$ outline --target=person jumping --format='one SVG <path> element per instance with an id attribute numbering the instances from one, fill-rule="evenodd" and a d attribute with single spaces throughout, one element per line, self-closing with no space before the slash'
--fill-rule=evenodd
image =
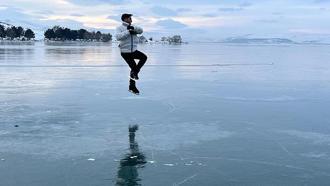
<path id="1" fill-rule="evenodd" d="M 119 42 L 119 46 L 121 53 L 121 55 L 125 61 L 126 61 L 129 66 L 131 70 L 130 72 L 129 91 L 137 95 L 139 95 L 139 91 L 136 87 L 136 83 L 135 81 L 139 79 L 138 75 L 142 67 L 145 63 L 147 59 L 147 56 L 143 53 L 137 50 L 137 45 L 139 41 L 137 34 L 141 34 L 143 33 L 143 29 L 139 27 L 134 25 L 133 27 L 132 22 L 132 14 L 130 14 L 124 13 L 126 14 L 122 14 L 121 19 L 123 21 L 121 25 L 116 29 L 116 38 Z M 137 64 L 136 65 L 135 59 L 139 60 Z"/>

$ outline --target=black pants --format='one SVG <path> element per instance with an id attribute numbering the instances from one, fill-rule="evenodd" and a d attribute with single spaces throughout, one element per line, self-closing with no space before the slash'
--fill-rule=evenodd
<path id="1" fill-rule="evenodd" d="M 131 69 L 133 71 L 137 73 L 141 70 L 142 67 L 145 63 L 147 59 L 147 56 L 143 53 L 137 50 L 132 53 L 121 53 L 121 55 L 127 63 Z M 138 64 L 136 64 L 135 59 L 139 59 L 139 60 Z"/>

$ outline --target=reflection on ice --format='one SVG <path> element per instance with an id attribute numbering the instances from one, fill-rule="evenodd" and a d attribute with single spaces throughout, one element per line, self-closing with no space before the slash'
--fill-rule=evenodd
<path id="1" fill-rule="evenodd" d="M 127 90 L 128 69 L 115 45 L 69 44 L 60 45 L 56 43 L 37 43 L 33 45 L 0 45 L 0 161 L 0 173 L 1 185 L 109 185 L 113 184 L 122 185 L 126 183 L 148 185 L 202 185 L 206 183 L 210 185 L 239 185 L 243 183 L 251 185 L 325 185 L 329 183 L 329 160 L 330 128 L 328 115 L 330 87 L 329 46 L 244 46 L 216 44 L 192 44 L 179 46 L 163 45 L 143 45 L 140 49 L 148 54 L 149 59 L 139 81 L 142 96 L 131 96 Z M 128 141 L 126 123 L 140 123 L 140 130 L 135 132 L 132 126 Z M 309 52 L 302 55 L 302 49 Z M 49 183 L 55 180 L 60 183 Z M 128 146 L 128 152 L 123 155 Z"/>
<path id="2" fill-rule="evenodd" d="M 138 125 L 131 125 L 133 126 L 129 126 L 129 152 L 120 160 L 120 164 L 118 169 L 116 185 L 120 186 L 124 186 L 128 185 L 133 186 L 142 185 L 138 183 L 142 180 L 139 178 L 138 169 L 143 168 L 146 163 L 147 163 L 145 155 L 139 149 L 137 141 L 135 139 L 135 133 L 138 129 Z"/>
<path id="3" fill-rule="evenodd" d="M 23 153 L 39 155 L 45 155 L 56 158 L 67 157 L 76 157 L 85 154 L 102 154 L 107 151 L 110 145 L 112 153 L 119 153 L 125 143 L 121 125 L 106 126 L 98 125 L 93 126 L 82 122 L 76 121 L 73 115 L 72 121 L 68 118 L 67 122 L 62 122 L 42 120 L 26 120 L 17 128 L 8 125 L 7 130 L 0 130 L 1 141 L 0 146 L 2 152 L 15 153 Z M 174 125 L 161 123 L 158 125 L 144 125 L 144 130 L 140 132 L 140 140 L 146 150 L 169 150 L 177 148 L 183 145 L 190 145 L 197 144 L 202 141 L 208 141 L 231 137 L 234 132 L 222 131 L 218 129 L 217 124 L 207 124 L 210 126 L 206 126 L 196 123 L 177 123 Z M 167 131 L 164 133 L 155 133 L 154 130 L 161 131 Z M 61 113 L 52 113 L 56 115 Z"/>
<path id="4" fill-rule="evenodd" d="M 146 125 L 141 133 L 143 134 L 142 140 L 145 148 L 157 150 L 171 150 L 176 148 L 182 145 L 188 145 L 197 144 L 202 141 L 209 141 L 232 137 L 236 133 L 219 129 L 219 123 L 182 123 L 176 123 L 174 124 L 170 123 Z M 158 131 L 161 133 L 156 133 L 153 131 Z"/>

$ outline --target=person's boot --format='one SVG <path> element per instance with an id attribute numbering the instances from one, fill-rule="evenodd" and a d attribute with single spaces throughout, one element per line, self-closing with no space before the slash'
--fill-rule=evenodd
<path id="1" fill-rule="evenodd" d="M 132 70 L 130 73 L 130 78 L 133 80 L 138 80 L 139 79 L 138 74 L 137 72 Z"/>
<path id="2" fill-rule="evenodd" d="M 130 79 L 129 91 L 133 93 L 134 94 L 139 95 L 139 91 L 136 87 L 135 85 L 135 81 L 131 80 Z"/>

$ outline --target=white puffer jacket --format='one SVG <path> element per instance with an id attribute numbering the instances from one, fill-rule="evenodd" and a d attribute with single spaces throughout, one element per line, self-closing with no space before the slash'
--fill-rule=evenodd
<path id="1" fill-rule="evenodd" d="M 137 36 L 137 34 L 141 34 L 143 33 L 143 29 L 137 26 L 133 25 L 130 25 L 134 27 L 134 30 L 136 34 L 129 34 L 131 33 L 127 30 L 127 26 L 129 26 L 129 24 L 125 22 L 123 22 L 121 26 L 117 27 L 115 36 L 117 40 L 117 41 L 121 42 L 119 43 L 119 47 L 122 53 L 131 53 L 137 50 L 137 45 L 139 41 L 139 39 Z"/>

